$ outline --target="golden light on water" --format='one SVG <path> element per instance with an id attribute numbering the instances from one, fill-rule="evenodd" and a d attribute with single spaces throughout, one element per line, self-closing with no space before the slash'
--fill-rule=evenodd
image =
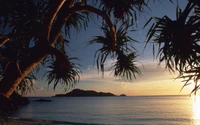
<path id="1" fill-rule="evenodd" d="M 193 97 L 193 118 L 195 125 L 199 125 L 200 123 L 200 96 L 198 95 L 194 96 Z"/>

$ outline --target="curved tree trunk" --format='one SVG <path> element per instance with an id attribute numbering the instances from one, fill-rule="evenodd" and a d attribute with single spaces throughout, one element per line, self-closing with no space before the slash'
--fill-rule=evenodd
<path id="1" fill-rule="evenodd" d="M 53 39 L 51 42 L 49 41 L 50 35 L 51 30 L 53 22 L 57 14 L 61 8 L 64 4 L 66 0 L 57 0 L 52 4 L 53 6 L 48 11 L 43 24 L 44 24 L 41 30 L 42 34 L 38 45 L 32 48 L 30 55 L 19 64 L 17 63 L 18 62 L 9 64 L 8 67 L 5 72 L 3 78 L 0 82 L 0 94 L 8 98 L 9 98 L 16 88 L 24 78 L 27 75 L 38 65 L 39 65 L 44 58 L 49 54 L 48 45 L 49 47 L 48 43 L 54 44 L 60 32 L 57 32 L 53 34 L 51 34 Z M 57 31 L 61 31 L 62 25 L 59 26 L 61 27 L 56 27 Z M 60 20 L 64 22 L 65 22 L 65 18 L 64 18 Z"/>
<path id="2" fill-rule="evenodd" d="M 113 49 L 115 49 L 116 39 L 116 34 L 115 29 L 110 20 L 109 16 L 105 13 L 101 11 L 90 6 L 85 6 L 79 7 L 81 6 L 75 7 L 71 7 L 74 5 L 73 0 L 70 1 L 72 1 L 70 5 L 71 6 L 67 5 L 64 4 L 66 0 L 54 0 L 55 3 L 52 9 L 50 9 L 49 13 L 47 13 L 46 19 L 43 26 L 41 30 L 43 33 L 41 37 L 38 45 L 32 48 L 32 50 L 30 53 L 29 57 L 28 57 L 18 64 L 17 62 L 15 63 L 9 64 L 9 65 L 5 73 L 3 78 L 0 82 L 0 95 L 2 95 L 8 98 L 9 98 L 16 88 L 20 83 L 24 77 L 30 73 L 36 66 L 40 64 L 47 55 L 52 54 L 51 49 L 49 49 L 49 46 L 53 46 L 55 43 L 61 31 L 62 27 L 71 14 L 69 13 L 82 12 L 89 11 L 97 14 L 98 15 L 102 16 L 108 24 L 112 33 L 113 37 L 112 43 L 113 45 Z M 56 20 L 54 20 L 55 18 L 56 16 Z M 54 21 L 54 25 L 52 24 Z"/>
<path id="3" fill-rule="evenodd" d="M 49 52 L 48 51 L 44 46 L 36 46 L 33 50 L 29 57 L 19 64 L 15 63 L 13 63 L 9 64 L 4 76 L 0 83 L 0 93 L 8 98 L 9 98 L 11 94 L 15 91 L 16 87 L 19 85 L 23 78 L 31 72 L 36 66 L 40 64 L 43 59 L 47 56 Z"/>

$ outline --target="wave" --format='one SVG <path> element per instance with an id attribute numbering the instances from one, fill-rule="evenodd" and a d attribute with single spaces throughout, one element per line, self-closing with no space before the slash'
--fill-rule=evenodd
<path id="1" fill-rule="evenodd" d="M 171 123 L 175 123 L 179 124 L 188 123 L 192 123 L 195 121 L 190 121 L 190 119 L 184 118 L 177 119 L 176 117 L 176 119 L 172 118 L 164 119 L 166 118 L 134 118 L 136 119 L 132 119 L 132 123 L 128 123 L 128 124 L 127 123 L 123 124 L 123 125 L 145 125 L 146 124 L 153 125 L 157 123 L 164 123 L 162 124 Z M 10 117 L 11 120 L 14 120 L 20 122 L 40 124 L 49 125 L 114 125 L 112 124 L 105 124 L 89 123 L 72 122 L 64 121 L 56 121 L 36 119 L 19 118 L 17 117 Z M 116 125 L 122 125 L 122 124 L 117 124 L 116 122 Z"/>
<path id="2" fill-rule="evenodd" d="M 17 117 L 10 117 L 11 120 L 20 121 L 25 122 L 23 121 L 27 122 L 36 123 L 41 123 L 47 125 L 45 124 L 52 125 L 111 125 L 109 124 L 103 124 L 89 123 L 84 123 L 74 122 L 60 121 L 54 121 L 48 120 L 34 119 L 21 118 Z"/>

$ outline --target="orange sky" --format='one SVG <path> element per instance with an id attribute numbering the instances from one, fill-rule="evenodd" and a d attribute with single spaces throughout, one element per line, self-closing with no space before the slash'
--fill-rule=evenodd
<path id="1" fill-rule="evenodd" d="M 143 65 L 142 67 L 141 65 L 138 67 L 141 67 L 142 75 L 137 77 L 137 79 L 132 82 L 129 82 L 121 80 L 117 78 L 113 78 L 112 75 L 113 77 L 112 73 L 110 76 L 110 72 L 106 72 L 104 77 L 102 80 L 101 74 L 98 74 L 96 70 L 94 70 L 90 69 L 90 70 L 87 74 L 83 74 L 82 78 L 83 82 L 82 80 L 78 85 L 77 83 L 77 87 L 88 89 L 92 88 L 93 89 L 98 91 L 102 91 L 106 92 L 107 91 L 112 92 L 118 95 L 123 93 L 131 96 L 138 95 L 170 95 L 185 94 L 189 94 L 191 90 L 191 87 L 186 87 L 180 94 L 180 89 L 182 88 L 183 84 L 182 79 L 174 79 L 176 78 L 178 74 L 170 74 L 168 70 L 166 70 L 162 67 L 158 67 L 156 62 L 154 62 L 151 60 L 143 60 L 141 61 Z M 88 81 L 94 81 L 85 85 L 87 84 L 80 85 L 83 83 Z M 96 85 L 95 81 L 96 82 L 98 83 Z"/>
<path id="2" fill-rule="evenodd" d="M 143 60 L 141 61 L 143 65 L 141 69 L 142 73 L 142 75 L 137 77 L 137 79 L 132 82 L 123 81 L 118 78 L 113 77 L 113 76 L 110 71 L 106 71 L 103 79 L 101 75 L 101 74 L 97 72 L 96 68 L 92 66 L 90 67 L 85 71 L 84 70 L 82 75 L 81 73 L 81 78 L 80 82 L 76 84 L 75 88 L 79 88 L 87 90 L 93 90 L 105 92 L 111 92 L 117 95 L 124 94 L 128 95 L 128 96 L 149 95 L 174 95 L 185 94 L 189 94 L 191 90 L 190 86 L 185 88 L 180 93 L 180 90 L 183 85 L 182 79 L 176 79 L 175 81 L 175 77 L 179 74 L 170 74 L 169 71 L 157 66 L 157 62 L 153 62 L 152 60 Z M 58 93 L 65 93 L 61 86 L 58 86 L 55 91 L 53 91 L 53 87 L 49 85 L 49 88 L 47 88 L 47 84 L 42 83 L 45 81 L 37 81 L 39 82 L 35 83 L 36 89 L 35 93 L 32 93 L 28 95 L 31 96 L 52 96 Z M 107 66 L 113 62 L 111 61 L 107 61 Z M 138 66 L 140 65 L 141 68 L 141 64 L 140 63 Z"/>

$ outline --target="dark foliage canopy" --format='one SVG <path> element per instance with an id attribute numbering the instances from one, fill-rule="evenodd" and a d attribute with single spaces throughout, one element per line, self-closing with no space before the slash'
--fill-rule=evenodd
<path id="1" fill-rule="evenodd" d="M 189 0 L 186 6 L 183 10 L 177 6 L 176 16 L 175 20 L 171 19 L 167 16 L 161 17 L 163 18 L 156 17 L 152 17 L 147 23 L 147 24 L 152 20 L 156 21 L 155 22 L 151 27 L 147 35 L 147 43 L 149 43 L 153 38 L 154 44 L 159 46 L 157 56 L 160 62 L 165 62 L 167 68 L 171 71 L 178 71 L 181 75 L 177 78 L 185 78 L 186 82 L 184 86 L 191 84 L 191 80 L 193 80 L 195 84 L 195 88 L 193 89 L 191 93 L 196 93 L 196 92 L 199 88 L 198 79 L 199 81 L 200 52 L 200 15 L 199 17 L 200 11 L 200 2 L 197 0 Z"/>
<path id="2" fill-rule="evenodd" d="M 32 81 L 36 79 L 34 74 L 43 68 L 41 67 L 46 67 L 47 71 L 44 75 L 47 79 L 48 84 L 54 83 L 54 89 L 60 83 L 64 85 L 65 91 L 72 87 L 78 82 L 80 78 L 79 74 L 81 74 L 80 65 L 72 61 L 79 59 L 76 57 L 71 57 L 66 53 L 70 42 L 70 30 L 74 29 L 78 31 L 83 28 L 87 29 L 89 22 L 93 20 L 93 18 L 100 17 L 102 18 L 102 25 L 101 29 L 104 34 L 103 36 L 95 36 L 88 44 L 100 43 L 102 46 L 95 54 L 97 69 L 104 73 L 104 62 L 108 57 L 116 59 L 116 61 L 111 68 L 113 71 L 114 76 L 123 78 L 131 81 L 137 74 L 141 74 L 139 68 L 137 68 L 135 63 L 136 51 L 133 44 L 136 41 L 127 35 L 130 26 L 132 26 L 137 19 L 137 13 L 142 12 L 144 7 L 148 4 L 141 0 L 109 0 L 111 1 L 103 0 L 94 0 L 90 1 L 86 0 L 66 0 L 59 10 L 51 24 L 51 17 L 49 15 L 53 9 L 60 1 L 48 0 L 7 0 L 0 3 L 0 41 L 1 45 L 0 52 L 0 67 L 1 79 L 4 79 L 6 74 L 10 72 L 10 65 L 16 65 L 16 71 L 22 73 L 23 68 L 27 60 L 34 55 L 39 54 L 41 50 L 35 53 L 35 48 L 39 46 L 45 51 L 48 51 L 48 53 L 39 65 L 38 65 L 22 80 L 20 86 L 19 84 L 15 91 L 21 94 L 25 94 L 32 89 L 34 82 Z M 55 42 L 51 41 L 55 32 L 58 32 L 55 30 L 58 26 L 62 25 L 62 30 L 60 30 Z M 61 20 L 65 16 L 63 26 Z M 117 27 L 117 22 L 121 25 L 118 29 Z M 48 31 L 43 31 L 47 26 Z M 43 38 L 46 34 L 48 38 Z M 129 19 L 131 15 L 132 19 Z"/>

